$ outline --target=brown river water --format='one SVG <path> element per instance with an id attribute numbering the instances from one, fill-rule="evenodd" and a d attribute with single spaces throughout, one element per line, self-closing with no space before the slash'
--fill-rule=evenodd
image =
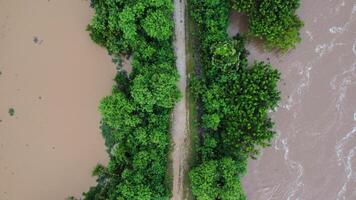
<path id="1" fill-rule="evenodd" d="M 93 43 L 85 29 L 90 20 L 92 12 L 87 1 L 79 0 L 0 0 L 0 144 L 0 200 L 62 200 L 71 195 L 79 197 L 81 193 L 88 190 L 91 185 L 95 184 L 95 178 L 91 177 L 91 171 L 98 162 L 105 164 L 107 160 L 104 143 L 99 130 L 100 116 L 96 108 L 101 97 L 110 94 L 115 68 L 105 50 Z M 14 108 L 15 116 L 8 115 L 9 108 Z"/>
<path id="2" fill-rule="evenodd" d="M 100 117 L 97 111 L 98 100 L 110 92 L 115 68 L 105 50 L 94 44 L 85 30 L 92 14 L 87 1 L 81 0 L 0 0 L 0 174 L 0 200 L 62 200 L 71 195 L 78 196 L 96 182 L 89 174 L 97 162 L 105 163 L 107 159 L 104 144 L 98 128 Z M 249 172 L 244 179 L 244 186 L 250 200 L 356 200 L 356 194 L 356 2 L 352 0 L 303 0 L 298 13 L 305 23 L 301 33 L 303 40 L 296 49 L 282 56 L 263 52 L 252 42 L 248 47 L 253 58 L 270 62 L 282 72 L 282 79 L 280 86 L 282 93 L 282 100 L 277 111 L 271 114 L 276 123 L 276 137 L 271 146 L 262 151 L 260 157 L 255 161 L 249 161 Z M 244 19 L 233 12 L 231 19 L 230 33 L 234 34 L 245 27 L 238 26 Z M 15 115 L 10 117 L 8 110 L 14 107 Z"/>
<path id="3" fill-rule="evenodd" d="M 302 41 L 295 50 L 281 56 L 261 51 L 255 43 L 251 43 L 248 47 L 252 57 L 261 60 L 269 61 L 282 72 L 282 80 L 279 85 L 282 92 L 282 100 L 277 111 L 270 114 L 276 123 L 277 135 L 271 146 L 263 150 L 258 160 L 249 162 L 248 173 L 243 180 L 245 189 L 250 200 L 356 200 L 356 0 L 302 0 L 298 14 L 305 23 L 304 27 L 301 31 Z M 243 17 L 234 12 L 231 17 L 231 25 L 228 30 L 232 34 L 245 30 Z"/>

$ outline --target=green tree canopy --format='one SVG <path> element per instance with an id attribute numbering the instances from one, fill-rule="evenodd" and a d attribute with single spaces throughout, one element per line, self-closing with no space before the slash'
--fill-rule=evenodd
<path id="1" fill-rule="evenodd" d="M 238 163 L 229 158 L 225 158 L 221 160 L 213 160 L 206 162 L 199 166 L 193 169 L 190 174 L 190 177 L 192 181 L 192 193 L 196 196 L 197 200 L 218 200 L 216 199 L 225 200 L 247 200 L 241 185 L 240 180 L 241 175 L 245 172 L 245 167 L 246 163 Z"/>
<path id="2" fill-rule="evenodd" d="M 249 29 L 250 34 L 256 37 L 265 41 L 267 49 L 272 49 L 276 48 L 282 51 L 286 51 L 295 47 L 301 40 L 299 33 L 300 30 L 303 25 L 303 23 L 295 13 L 300 5 L 300 0 L 288 0 L 290 1 L 278 0 L 233 0 L 233 7 L 238 11 L 243 12 L 247 14 L 249 18 Z"/>
<path id="3" fill-rule="evenodd" d="M 146 18 L 142 21 L 142 26 L 146 32 L 149 36 L 158 40 L 165 40 L 172 36 L 172 32 L 173 24 L 171 20 L 167 19 L 166 15 L 161 11 L 156 11 L 148 14 Z"/>
<path id="4" fill-rule="evenodd" d="M 134 0 L 130 1 L 118 0 L 92 0 L 91 5 L 95 10 L 95 14 L 87 29 L 94 41 L 107 49 L 114 59 L 120 65 L 120 55 L 130 56 L 132 60 L 133 71 L 129 74 L 120 68 L 115 79 L 116 84 L 113 88 L 112 94 L 104 98 L 100 103 L 99 107 L 102 117 L 101 127 L 110 160 L 107 166 L 98 165 L 93 174 L 98 176 L 96 185 L 84 194 L 86 200 L 168 200 L 170 196 L 168 181 L 166 175 L 168 163 L 168 154 L 170 145 L 169 132 L 170 114 L 180 95 L 177 84 L 179 78 L 174 64 L 175 59 L 172 46 L 173 10 L 172 0 Z"/>
<path id="5" fill-rule="evenodd" d="M 248 158 L 257 156 L 260 148 L 268 146 L 275 133 L 273 129 L 273 123 L 268 115 L 269 110 L 273 110 L 277 106 L 280 96 L 277 86 L 280 76 L 279 72 L 270 65 L 262 62 L 256 62 L 249 67 L 247 60 L 247 52 L 245 48 L 245 39 L 239 35 L 230 39 L 226 32 L 228 23 L 230 2 L 225 0 L 210 0 L 206 1 L 190 0 L 191 14 L 196 24 L 198 32 L 196 36 L 199 43 L 199 56 L 202 72 L 192 77 L 190 86 L 196 97 L 202 112 L 199 119 L 199 125 L 202 135 L 199 142 L 197 163 L 190 172 L 190 176 L 192 191 L 197 200 L 245 200 L 246 198 L 241 186 L 240 180 L 246 168 Z M 254 1 L 239 1 L 245 10 L 254 9 Z"/>

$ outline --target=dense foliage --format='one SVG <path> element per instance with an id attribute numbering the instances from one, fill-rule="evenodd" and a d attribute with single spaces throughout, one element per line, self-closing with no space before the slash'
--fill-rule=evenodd
<path id="1" fill-rule="evenodd" d="M 232 0 L 234 8 L 238 11 L 243 12 L 247 14 L 249 18 L 249 29 L 250 34 L 254 36 L 264 40 L 268 49 L 276 48 L 283 51 L 286 51 L 295 47 L 296 43 L 300 42 L 299 30 L 303 25 L 303 23 L 298 17 L 295 13 L 298 8 L 300 4 L 300 0 Z"/>
<path id="2" fill-rule="evenodd" d="M 170 191 L 167 178 L 168 153 L 170 145 L 169 132 L 170 114 L 174 105 L 180 96 L 176 83 L 179 79 L 175 66 L 172 44 L 172 11 L 173 6 L 171 0 L 92 0 L 91 4 L 95 10 L 95 14 L 88 29 L 93 40 L 107 49 L 114 58 L 119 58 L 120 54 L 132 56 L 133 72 L 128 75 L 124 70 L 119 71 L 115 79 L 116 83 L 112 91 L 112 95 L 105 97 L 101 102 L 99 108 L 102 115 L 102 131 L 110 158 L 108 166 L 97 165 L 93 174 L 98 176 L 97 185 L 84 194 L 86 200 L 168 200 L 170 196 Z"/>
<path id="3" fill-rule="evenodd" d="M 171 0 L 92 0 L 91 5 L 95 10 L 95 14 L 88 28 L 94 41 L 107 49 L 110 54 L 116 59 L 123 55 L 132 57 L 133 72 L 129 74 L 122 70 L 118 72 L 111 95 L 104 98 L 98 107 L 102 115 L 102 130 L 110 160 L 108 166 L 98 165 L 92 173 L 98 176 L 97 185 L 84 194 L 86 200 L 152 200 L 169 200 L 170 194 L 167 177 L 168 153 L 170 145 L 169 132 L 170 113 L 180 96 L 176 83 L 179 77 L 175 68 L 172 40 L 172 18 L 173 6 Z M 199 121 L 203 134 L 199 143 L 197 163 L 189 173 L 192 185 L 192 192 L 198 200 L 246 200 L 240 181 L 245 172 L 248 158 L 257 156 L 259 149 L 268 145 L 274 136 L 273 123 L 267 113 L 275 108 L 280 98 L 277 84 L 280 74 L 268 64 L 256 61 L 252 66 L 248 66 L 244 38 L 240 36 L 229 38 L 226 32 L 227 28 L 231 1 L 227 0 L 190 0 L 191 16 L 197 25 L 198 44 L 201 72 L 192 78 L 191 87 L 203 112 Z M 250 34 L 265 40 L 268 47 L 284 50 L 292 48 L 299 39 L 298 31 L 302 24 L 294 13 L 299 5 L 299 1 L 231 0 L 236 9 L 247 13 L 250 18 Z"/>
<path id="4" fill-rule="evenodd" d="M 244 39 L 239 36 L 229 38 L 226 31 L 228 24 L 230 2 L 226 0 L 191 0 L 190 13 L 197 26 L 200 46 L 201 74 L 196 75 L 191 82 L 192 89 L 201 103 L 202 113 L 200 126 L 204 130 L 198 154 L 199 158 L 198 164 L 191 170 L 190 175 L 193 193 L 198 200 L 242 200 L 247 198 L 241 188 L 240 179 L 246 169 L 247 157 L 256 157 L 259 148 L 267 146 L 274 136 L 273 123 L 268 115 L 268 111 L 275 108 L 280 98 L 280 93 L 277 88 L 277 84 L 280 74 L 269 65 L 262 62 L 255 62 L 252 66 L 248 66 Z"/>
<path id="5" fill-rule="evenodd" d="M 237 162 L 229 158 L 224 158 L 220 160 L 212 160 L 205 162 L 197 167 L 192 171 L 190 175 L 192 182 L 193 187 L 192 190 L 193 194 L 200 200 L 212 200 L 216 199 L 231 200 L 246 200 L 240 181 L 241 176 L 245 170 L 246 163 L 241 162 Z"/>
<path id="6" fill-rule="evenodd" d="M 110 54 L 126 53 L 124 52 L 130 53 L 137 50 L 143 51 L 145 48 L 149 48 L 146 57 L 155 50 L 155 46 L 150 46 L 152 41 L 153 43 L 164 42 L 169 42 L 172 35 L 173 22 L 171 18 L 173 10 L 173 3 L 169 0 L 135 0 L 131 1 L 119 0 L 91 0 L 91 4 L 94 8 L 96 13 L 88 27 L 88 29 L 93 40 L 97 43 L 107 48 Z"/>

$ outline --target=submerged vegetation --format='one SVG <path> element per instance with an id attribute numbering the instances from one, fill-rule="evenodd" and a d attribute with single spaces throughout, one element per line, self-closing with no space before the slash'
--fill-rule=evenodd
<path id="1" fill-rule="evenodd" d="M 9 108 L 8 112 L 10 116 L 14 116 L 15 114 L 15 109 L 13 108 Z"/>
<path id="2" fill-rule="evenodd" d="M 166 175 L 168 164 L 168 152 L 170 147 L 169 126 L 172 108 L 179 98 L 180 94 L 176 84 L 179 78 L 175 67 L 175 59 L 172 46 L 173 24 L 172 19 L 173 5 L 171 0 L 144 1 L 140 0 L 127 1 L 119 0 L 92 0 L 92 6 L 96 13 L 88 27 L 91 36 L 94 41 L 107 49 L 114 58 L 118 58 L 122 55 L 128 55 L 132 57 L 133 72 L 128 75 L 124 70 L 120 70 L 115 78 L 116 84 L 113 88 L 112 95 L 105 97 L 101 102 L 99 108 L 102 115 L 102 131 L 110 158 L 108 166 L 97 165 L 93 174 L 98 176 L 97 185 L 84 194 L 85 198 L 89 200 L 113 199 L 118 200 L 169 199 L 170 195 L 169 180 Z"/>
<path id="3" fill-rule="evenodd" d="M 296 44 L 301 41 L 299 31 L 303 25 L 303 23 L 295 13 L 300 5 L 300 0 L 290 0 L 286 1 L 282 0 L 232 0 L 233 8 L 240 12 L 247 14 L 249 21 L 249 35 L 256 37 L 265 41 L 266 47 L 269 49 L 276 49 L 280 50 L 284 52 L 290 49 L 295 48 Z"/>

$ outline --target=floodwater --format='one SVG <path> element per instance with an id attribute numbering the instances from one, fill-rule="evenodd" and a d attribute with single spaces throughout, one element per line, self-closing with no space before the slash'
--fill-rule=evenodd
<path id="1" fill-rule="evenodd" d="M 272 113 L 272 117 L 276 123 L 276 137 L 270 148 L 265 149 L 257 160 L 249 162 L 249 171 L 243 182 L 245 189 L 250 200 L 356 200 L 356 0 L 302 0 L 298 14 L 306 24 L 300 32 L 303 40 L 296 49 L 282 56 L 262 52 L 255 44 L 250 44 L 248 48 L 252 56 L 260 60 L 269 61 L 282 72 L 282 80 L 280 86 L 282 93 L 282 100 L 277 112 Z M 229 28 L 230 33 L 236 33 L 242 18 L 234 12 L 231 17 L 232 24 Z"/>
<path id="2" fill-rule="evenodd" d="M 105 164 L 107 160 L 104 143 L 99 130 L 100 117 L 97 109 L 99 100 L 104 96 L 110 94 L 115 68 L 105 50 L 93 43 L 85 29 L 90 20 L 92 12 L 87 1 L 79 0 L 0 0 L 0 141 L 0 200 L 63 200 L 67 197 L 72 195 L 80 197 L 81 193 L 88 190 L 91 185 L 95 184 L 95 178 L 91 177 L 91 171 L 98 162 Z M 14 116 L 10 116 L 8 112 L 11 107 L 15 110 Z"/>

